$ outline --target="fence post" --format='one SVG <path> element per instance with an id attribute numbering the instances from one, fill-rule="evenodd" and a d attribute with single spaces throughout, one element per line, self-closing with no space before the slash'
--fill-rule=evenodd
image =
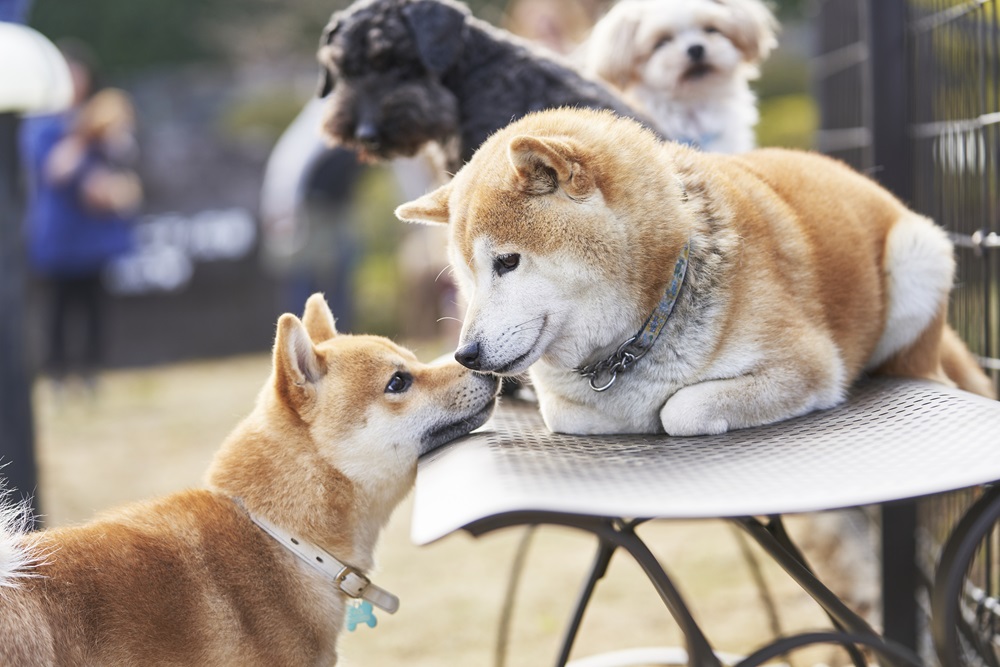
<path id="1" fill-rule="evenodd" d="M 18 117 L 10 113 L 0 113 L 0 466 L 0 476 L 6 478 L 9 488 L 15 489 L 23 496 L 32 496 L 37 515 L 37 487 L 30 377 L 28 369 L 25 339 L 25 269 L 17 141 Z"/>
<path id="2" fill-rule="evenodd" d="M 868 0 L 869 43 L 872 89 L 871 121 L 873 144 L 874 177 L 907 205 L 913 202 L 913 184 L 911 165 L 912 150 L 909 134 L 909 76 L 907 42 L 908 13 L 906 0 Z M 882 547 L 883 623 L 885 636 L 912 649 L 917 650 L 917 610 L 916 595 L 919 583 L 916 555 L 917 504 L 911 501 L 882 506 Z"/>
<path id="3" fill-rule="evenodd" d="M 907 42 L 908 14 L 906 0 L 868 0 L 869 47 L 872 87 L 872 111 L 873 159 L 876 167 L 875 176 L 879 182 L 907 204 L 912 203 L 913 185 L 911 166 L 912 149 L 909 134 L 909 76 Z"/>

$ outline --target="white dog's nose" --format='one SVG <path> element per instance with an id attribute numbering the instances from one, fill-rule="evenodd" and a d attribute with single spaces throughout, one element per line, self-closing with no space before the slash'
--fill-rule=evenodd
<path id="1" fill-rule="evenodd" d="M 455 354 L 455 359 L 464 366 L 472 370 L 481 370 L 480 347 L 478 342 L 473 341 L 459 348 Z"/>
<path id="2" fill-rule="evenodd" d="M 696 62 L 700 62 L 704 58 L 705 52 L 705 47 L 700 44 L 696 44 L 689 47 L 687 51 L 689 57 L 692 61 Z"/>

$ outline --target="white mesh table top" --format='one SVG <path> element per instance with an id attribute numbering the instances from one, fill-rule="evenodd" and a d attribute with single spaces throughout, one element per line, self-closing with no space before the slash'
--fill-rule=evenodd
<path id="1" fill-rule="evenodd" d="M 1000 403 L 928 382 L 880 379 L 860 384 L 843 406 L 772 425 L 715 436 L 675 438 L 664 435 L 572 436 L 549 433 L 533 404 L 502 404 L 495 417 L 476 433 L 448 444 L 420 460 L 411 532 L 415 544 L 428 543 L 481 518 L 516 511 L 546 511 L 614 517 L 705 518 L 805 512 L 907 499 L 1000 480 Z"/>

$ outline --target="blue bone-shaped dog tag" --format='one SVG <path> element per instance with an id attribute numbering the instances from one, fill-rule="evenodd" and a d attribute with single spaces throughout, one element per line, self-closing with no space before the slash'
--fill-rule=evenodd
<path id="1" fill-rule="evenodd" d="M 367 601 L 354 600 L 348 603 L 347 609 L 346 624 L 348 631 L 353 632 L 359 624 L 366 624 L 371 628 L 375 628 L 377 624 L 377 620 L 374 614 L 372 605 Z"/>

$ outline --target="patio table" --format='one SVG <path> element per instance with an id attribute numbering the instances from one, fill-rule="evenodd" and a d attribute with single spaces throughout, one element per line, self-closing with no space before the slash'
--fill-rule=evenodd
<path id="1" fill-rule="evenodd" d="M 843 643 L 856 664 L 864 660 L 856 647 L 865 646 L 884 662 L 902 666 L 922 664 L 909 649 L 879 634 L 818 581 L 783 527 L 781 515 L 902 501 L 1000 481 L 1000 403 L 930 382 L 881 378 L 860 382 L 843 405 L 776 424 L 719 435 L 683 438 L 657 435 L 575 436 L 549 433 L 534 404 L 513 402 L 501 405 L 493 419 L 476 432 L 426 455 L 419 464 L 412 524 L 412 541 L 423 546 L 461 528 L 477 536 L 503 527 L 551 524 L 572 527 L 597 535 L 599 548 L 567 629 L 557 664 L 566 665 L 588 602 L 614 551 L 622 548 L 638 562 L 685 635 L 686 647 L 679 662 L 702 667 L 729 663 L 714 652 L 673 581 L 636 532 L 635 527 L 648 519 L 726 519 L 741 527 L 821 605 L 833 622 L 833 631 L 777 639 L 739 662 L 742 667 L 751 667 L 809 642 Z M 983 534 L 1000 516 L 1000 491 L 989 488 L 956 530 L 961 540 L 945 547 L 934 593 L 937 648 L 944 661 L 955 660 L 962 621 L 959 612 L 967 564 Z M 586 665 L 625 664 L 620 655 L 605 662 L 590 658 Z"/>

